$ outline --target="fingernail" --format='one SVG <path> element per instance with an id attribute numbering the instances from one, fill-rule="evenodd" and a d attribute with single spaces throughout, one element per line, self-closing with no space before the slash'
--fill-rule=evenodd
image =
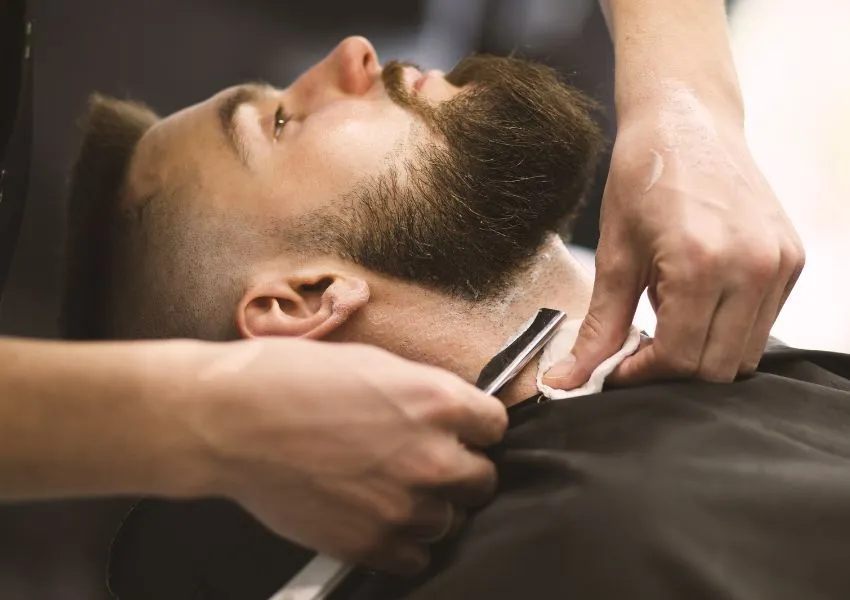
<path id="1" fill-rule="evenodd" d="M 574 354 L 570 354 L 560 361 L 544 374 L 544 379 L 557 380 L 564 380 L 569 378 L 573 371 L 576 361 Z"/>

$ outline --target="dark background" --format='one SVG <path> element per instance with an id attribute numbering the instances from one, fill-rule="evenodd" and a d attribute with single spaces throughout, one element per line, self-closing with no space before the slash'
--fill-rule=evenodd
<path id="1" fill-rule="evenodd" d="M 604 22 L 594 0 L 432 1 L 361 0 L 355 3 L 327 0 L 304 2 L 261 0 L 30 0 L 34 20 L 35 122 L 31 186 L 20 241 L 0 310 L 0 331 L 9 334 L 52 338 L 56 333 L 63 227 L 63 186 L 79 139 L 74 122 L 83 111 L 87 96 L 93 91 L 144 100 L 162 115 L 204 99 L 222 88 L 247 79 L 263 78 L 282 86 L 322 56 L 347 34 L 362 34 L 374 42 L 380 56 L 419 60 L 427 68 L 447 68 L 468 51 L 508 52 L 515 48 L 575 75 L 571 79 L 607 105 L 611 105 L 612 57 Z M 592 205 L 577 229 L 576 242 L 595 246 L 597 213 Z"/>
<path id="2" fill-rule="evenodd" d="M 32 337 L 55 337 L 63 236 L 63 188 L 79 137 L 74 123 L 92 90 L 144 100 L 163 115 L 200 100 L 225 87 L 244 80 L 263 78 L 281 87 L 327 52 L 346 34 L 363 34 L 373 41 L 382 59 L 399 58 L 417 61 L 427 68 L 450 68 L 458 58 L 474 50 L 503 53 L 515 50 L 561 68 L 575 84 L 585 89 L 611 111 L 613 62 L 608 34 L 595 0 L 365 0 L 356 2 L 320 0 L 304 2 L 261 0 L 31 0 L 30 8 L 34 22 L 34 138 L 30 192 L 18 248 L 0 309 L 0 333 Z M 100 600 L 105 597 L 104 565 L 109 539 L 126 508 L 126 501 L 50 503 L 0 508 L 0 597 L 4 600 Z M 604 161 L 586 213 L 577 225 L 574 241 L 593 248 L 597 240 L 598 205 L 608 164 Z M 603 128 L 613 138 L 612 120 L 603 118 Z"/>

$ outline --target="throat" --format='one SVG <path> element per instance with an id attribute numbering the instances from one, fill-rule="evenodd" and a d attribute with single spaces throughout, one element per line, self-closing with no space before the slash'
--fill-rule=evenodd
<path id="1" fill-rule="evenodd" d="M 483 368 L 527 322 L 541 307 L 564 311 L 569 319 L 582 318 L 586 314 L 592 288 L 592 277 L 570 254 L 562 242 L 554 237 L 548 241 L 528 267 L 520 274 L 511 290 L 499 301 L 472 303 L 449 300 L 442 294 L 425 291 L 420 286 L 377 280 L 372 286 L 372 301 L 352 322 L 353 327 L 346 336 L 349 340 L 377 345 L 406 358 L 452 371 L 467 381 L 474 384 Z M 538 354 L 498 396 L 508 407 L 537 394 Z"/>

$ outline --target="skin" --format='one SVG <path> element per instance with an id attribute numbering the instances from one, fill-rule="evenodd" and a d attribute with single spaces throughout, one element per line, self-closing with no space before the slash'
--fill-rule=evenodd
<path id="1" fill-rule="evenodd" d="M 219 124 L 218 109 L 237 88 L 226 89 L 207 100 L 172 115 L 158 123 L 141 139 L 129 178 L 139 197 L 153 186 L 167 188 L 191 181 L 204 203 L 215 208 L 229 208 L 238 197 L 241 209 L 250 214 L 288 218 L 339 200 L 363 175 L 381 172 L 390 165 L 390 156 L 409 158 L 416 144 L 429 136 L 418 118 L 389 99 L 380 80 L 381 67 L 370 43 L 363 38 L 351 37 L 285 89 L 264 88 L 259 99 L 243 104 L 235 115 L 235 134 L 247 164 L 236 158 Z M 449 99 L 460 91 L 435 72 L 426 76 L 409 67 L 404 74 L 410 88 L 424 76 L 416 94 L 432 104 Z M 281 106 L 289 117 L 284 127 L 276 130 L 275 113 Z M 203 171 L 203 178 L 192 178 L 192 173 Z M 246 185 L 255 193 L 245 194 Z"/>
<path id="2" fill-rule="evenodd" d="M 504 406 L 446 371 L 404 360 L 377 348 L 354 344 L 318 345 L 308 338 L 355 340 L 358 332 L 388 330 L 387 316 L 404 304 L 400 322 L 417 322 L 413 298 L 429 309 L 428 325 L 391 340 L 398 348 L 440 323 L 440 297 L 376 278 L 328 256 L 313 263 L 281 256 L 258 265 L 235 314 L 241 333 L 250 340 L 227 345 L 190 342 L 67 345 L 63 343 L 0 341 L 0 366 L 6 391 L 0 403 L 4 451 L 0 457 L 3 500 L 155 494 L 170 497 L 225 496 L 239 502 L 280 535 L 339 558 L 401 573 L 416 571 L 427 562 L 429 541 L 454 533 L 462 523 L 465 508 L 485 502 L 495 490 L 494 466 L 475 450 L 498 442 L 507 424 Z M 392 105 L 378 90 L 339 87 L 352 66 L 372 65 L 370 45 L 357 38 L 344 42 L 326 61 L 280 95 L 302 116 L 303 133 L 311 120 L 324 126 L 292 138 L 293 150 L 263 134 L 264 113 L 276 111 L 278 99 L 263 98 L 239 116 L 251 160 L 249 170 L 228 146 L 217 117 L 219 97 L 165 121 L 144 140 L 131 174 L 133 189 L 173 184 L 199 185 L 193 177 L 199 167 L 220 176 L 221 190 L 211 186 L 192 196 L 223 209 L 228 199 L 244 199 L 240 208 L 286 218 L 305 208 L 290 197 L 333 201 L 345 183 L 339 174 L 306 191 L 280 176 L 281 165 L 301 160 L 297 168 L 318 170 L 302 157 L 328 157 L 341 144 L 351 151 L 337 154 L 336 174 L 349 173 L 353 181 L 363 169 L 381 169 L 389 150 L 403 149 L 421 130 L 414 117 Z M 531 309 L 516 299 L 499 328 L 491 325 L 459 372 L 472 373 Z M 458 91 L 437 80 L 421 86 L 432 103 Z M 527 379 L 511 391 L 515 398 L 531 393 Z M 429 347 L 432 355 L 444 354 L 445 340 Z M 571 308 L 570 300 L 552 298 L 551 304 Z M 567 281 L 571 274 L 561 268 L 559 281 Z"/>
<path id="3" fill-rule="evenodd" d="M 493 465 L 468 448 L 486 447 L 499 440 L 507 424 L 503 406 L 450 373 L 401 359 L 376 348 L 350 344 L 320 344 L 304 340 L 265 339 L 230 343 L 204 343 L 187 341 L 77 344 L 0 339 L 4 392 L 0 400 L 0 428 L 4 441 L 0 461 L 1 501 L 11 501 L 108 496 L 227 497 L 236 500 L 282 536 L 337 557 L 401 573 L 416 571 L 427 563 L 427 539 L 461 524 L 464 507 L 485 502 L 495 489 Z M 448 501 L 460 508 L 446 523 Z"/>
<path id="4" fill-rule="evenodd" d="M 551 369 L 545 382 L 558 388 L 582 385 L 599 363 L 618 349 L 625 338 L 641 293 L 647 289 L 658 318 L 655 339 L 622 364 L 615 375 L 621 384 L 633 384 L 666 378 L 693 377 L 723 383 L 753 372 L 760 361 L 772 325 L 802 271 L 806 257 L 798 235 L 750 153 L 743 131 L 744 110 L 728 39 L 724 3 L 720 0 L 610 0 L 602 2 L 615 46 L 615 90 L 618 131 L 602 207 L 596 278 L 589 310 L 570 359 Z"/>
<path id="5" fill-rule="evenodd" d="M 280 533 L 334 556 L 407 572 L 422 565 L 428 549 L 416 539 L 445 527 L 444 516 L 436 518 L 432 500 L 446 498 L 445 489 L 476 490 L 476 501 L 493 489 L 492 467 L 457 446 L 458 439 L 474 446 L 496 441 L 506 426 L 504 409 L 452 375 L 363 346 L 315 345 L 305 340 L 253 340 L 231 344 L 180 342 L 78 345 L 0 340 L 0 377 L 7 389 L 0 399 L 0 436 L 6 441 L 0 460 L 3 499 L 154 493 L 178 497 L 209 494 L 229 496 L 245 504 Z M 617 105 L 620 128 L 604 209 L 598 273 L 590 312 L 575 352 L 579 363 L 552 385 L 584 381 L 592 365 L 620 344 L 641 288 L 652 281 L 660 314 L 657 343 L 622 365 L 621 374 L 627 382 L 682 373 L 720 379 L 756 363 L 768 328 L 803 265 L 803 253 L 796 235 L 749 157 L 741 131 L 742 109 L 723 27 L 721 2 L 611 0 L 607 6 L 617 53 Z M 657 200 L 637 203 L 629 190 L 645 190 L 655 168 L 646 157 L 666 146 L 657 126 L 666 105 L 660 77 L 685 83 L 717 119 L 718 138 L 706 150 L 730 154 L 731 168 L 696 178 L 686 170 L 656 181 Z M 340 459 L 349 465 L 378 456 L 376 480 L 364 485 L 361 479 L 340 488 L 303 485 L 319 469 Z M 753 274 L 762 299 L 750 298 L 733 322 L 757 321 L 748 334 L 731 340 L 728 326 L 711 333 L 722 295 L 733 296 Z M 343 457 L 336 432 L 324 426 L 327 413 L 363 427 L 364 453 L 355 455 L 346 443 Z M 416 134 L 399 126 L 361 159 L 375 166 L 379 153 Z M 405 430 L 408 455 L 381 443 L 380 433 Z M 710 281 L 706 302 L 682 294 L 687 283 Z M 742 359 L 722 365 L 710 347 L 738 348 Z M 380 424 L 360 418 L 374 401 L 388 410 Z M 701 323 L 698 333 L 677 342 L 675 332 L 685 321 Z M 721 184 L 738 172 L 749 184 L 728 195 Z M 733 226 L 731 215 L 743 209 L 750 228 L 746 233 Z M 677 211 L 657 211 L 657 205 L 678 207 L 688 218 L 649 217 Z M 318 397 L 327 403 L 344 398 L 321 414 L 309 410 Z M 291 462 L 306 446 L 322 460 Z M 406 117 L 387 105 L 385 115 L 400 126 Z M 255 319 L 245 317 L 242 332 L 253 337 Z M 317 183 L 317 192 L 333 192 L 334 180 Z M 153 185 L 156 180 L 138 173 L 138 186 Z M 239 306 L 263 309 L 249 297 Z M 340 77 L 337 91 L 355 79 Z M 167 174 L 175 177 L 183 167 L 174 164 Z M 714 223 L 708 234 L 698 223 Z M 283 373 L 281 363 L 299 366 Z M 239 400 L 238 420 L 233 418 L 235 400 Z M 322 97 L 314 90 L 303 102 Z M 277 297 L 264 291 L 255 298 Z"/>
<path id="6" fill-rule="evenodd" d="M 280 535 L 335 557 L 401 573 L 416 571 L 427 563 L 429 543 L 457 531 L 466 508 L 486 501 L 496 489 L 495 467 L 476 450 L 498 442 L 508 423 L 503 405 L 452 374 L 361 345 L 321 345 L 307 340 L 255 339 L 226 345 L 184 341 L 71 345 L 62 343 L 0 340 L 0 379 L 5 383 L 0 403 L 0 435 L 5 441 L 0 458 L 0 500 L 154 494 L 172 497 L 225 496 L 240 503 Z M 243 209 L 284 217 L 304 208 L 296 198 L 335 199 L 345 180 L 382 167 L 389 152 L 419 135 L 414 119 L 387 99 L 378 84 L 371 94 L 365 85 L 380 71 L 369 43 L 352 37 L 287 90 L 269 92 L 237 113 L 239 137 L 250 158 L 246 167 L 227 144 L 216 114 L 220 96 L 165 121 L 144 139 L 130 177 L 135 190 L 177 182 L 203 186 L 191 177 L 199 167 L 219 176 L 197 195 L 218 209 L 231 198 L 246 198 Z M 286 299 L 286 287 L 314 282 L 306 270 L 294 271 L 294 279 L 275 278 L 282 265 L 261 265 L 242 305 L 246 338 L 278 313 L 264 311 L 268 298 Z M 333 304 L 336 316 L 368 297 L 368 290 L 349 276 L 324 291 L 342 301 Z M 273 117 L 282 98 L 296 117 L 275 140 Z M 425 81 L 423 96 L 435 102 L 458 91 Z M 320 178 L 315 158 L 336 160 L 334 173 Z M 320 337 L 322 322 L 307 318 L 315 331 L 301 338 Z M 377 136 L 374 122 L 393 125 Z"/>
<path id="7" fill-rule="evenodd" d="M 147 189 L 194 186 L 195 194 L 175 197 L 175 201 L 204 203 L 218 212 L 243 211 L 265 218 L 290 219 L 338 201 L 364 177 L 381 173 L 395 156 L 414 157 L 413 149 L 424 141 L 440 143 L 413 112 L 397 106 L 386 94 L 380 76 L 381 70 L 373 47 L 363 38 L 347 38 L 324 60 L 283 90 L 265 89 L 261 98 L 241 106 L 236 115 L 238 144 L 244 159 L 234 152 L 220 126 L 219 109 L 237 89 L 229 88 L 207 100 L 163 119 L 142 138 L 130 171 L 132 198 L 144 197 Z M 282 253 L 254 265 L 240 303 L 233 307 L 235 323 L 242 338 L 289 337 L 373 344 L 408 359 L 450 370 L 473 384 L 481 368 L 541 305 L 564 310 L 574 319 L 585 315 L 591 289 L 588 276 L 559 241 L 552 238 L 503 303 L 461 301 L 377 273 L 333 255 Z M 408 86 L 429 103 L 439 103 L 461 92 L 436 71 L 424 78 L 411 68 L 405 73 Z M 536 393 L 534 360 L 501 398 L 508 406 Z M 282 103 L 294 118 L 281 130 L 275 131 L 274 115 Z"/>
<path id="8" fill-rule="evenodd" d="M 283 337 L 353 341 L 386 329 L 387 315 L 422 292 L 398 285 L 330 256 L 308 261 L 286 255 L 256 265 L 234 317 L 244 338 L 276 337 L 221 346 L 182 342 L 170 344 L 91 344 L 71 354 L 65 345 L 4 342 L 3 349 L 16 376 L 5 404 L 4 424 L 15 432 L 0 465 L 7 498 L 153 494 L 177 497 L 214 495 L 234 498 L 281 535 L 334 556 L 400 572 L 415 571 L 427 562 L 427 542 L 458 530 L 465 508 L 486 501 L 496 486 L 493 466 L 474 450 L 497 443 L 506 425 L 505 409 L 497 400 L 486 398 L 456 376 L 358 345 L 335 345 L 336 350 Z M 168 186 L 195 187 L 189 201 L 204 201 L 213 211 L 226 210 L 236 201 L 242 211 L 284 219 L 336 200 L 365 174 L 385 168 L 390 154 L 403 155 L 428 133 L 412 114 L 391 103 L 382 89 L 375 52 L 365 40 L 352 37 L 286 90 L 269 90 L 236 112 L 238 152 L 234 152 L 220 126 L 219 108 L 233 89 L 164 120 L 142 139 L 130 172 L 131 199 Z M 487 329 L 464 365 L 443 363 L 468 377 L 527 315 L 513 303 L 511 318 Z M 436 72 L 427 77 L 409 70 L 405 78 L 427 102 L 441 102 L 459 93 Z M 403 344 L 435 327 L 441 314 L 438 294 L 418 304 L 431 319 L 419 319 L 420 327 L 386 339 L 404 355 Z M 282 101 L 295 118 L 276 131 L 274 115 Z M 530 394 L 527 380 L 513 391 L 514 396 Z M 417 323 L 416 315 L 395 311 L 406 322 Z M 435 357 L 440 349 L 433 343 L 426 352 Z M 107 428 L 115 437 L 96 434 Z M 120 401 L 122 411 L 108 409 Z"/>

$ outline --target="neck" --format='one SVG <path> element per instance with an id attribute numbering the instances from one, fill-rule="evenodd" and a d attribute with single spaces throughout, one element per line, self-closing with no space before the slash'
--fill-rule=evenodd
<path id="1" fill-rule="evenodd" d="M 446 300 L 444 295 L 423 291 L 421 287 L 382 280 L 370 283 L 372 293 L 370 302 L 343 332 L 346 340 L 377 345 L 404 357 L 450 370 L 473 384 L 483 367 L 537 310 L 544 307 L 564 311 L 569 319 L 583 318 L 586 313 L 592 289 L 592 278 L 584 268 L 573 258 L 560 240 L 552 237 L 544 246 L 530 265 L 517 280 L 514 288 L 499 301 L 476 304 Z M 538 360 L 534 358 L 507 389 L 499 394 L 508 407 L 537 393 L 536 378 Z"/>

